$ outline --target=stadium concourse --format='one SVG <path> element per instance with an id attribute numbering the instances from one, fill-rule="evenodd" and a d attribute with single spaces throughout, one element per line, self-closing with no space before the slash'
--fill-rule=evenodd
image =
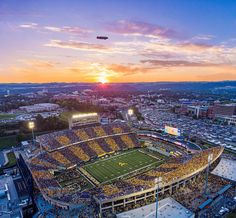
<path id="1" fill-rule="evenodd" d="M 188 180 L 195 180 L 199 173 L 205 170 L 208 165 L 208 155 L 213 154 L 210 165 L 219 158 L 223 151 L 223 147 L 216 147 L 201 151 L 193 155 L 189 155 L 176 157 L 165 157 L 159 153 L 149 149 L 137 139 L 136 133 L 125 124 L 96 125 L 98 124 L 87 127 L 81 127 L 47 134 L 36 137 L 39 144 L 36 155 L 28 159 L 24 156 L 24 160 L 30 171 L 34 180 L 44 199 L 52 204 L 65 209 L 70 209 L 83 204 L 96 205 L 95 211 L 99 214 L 105 217 L 109 214 L 113 214 L 145 205 L 155 200 L 156 190 L 155 178 L 162 177 L 162 182 L 160 185 L 159 193 L 172 193 L 178 188 L 185 185 Z"/>

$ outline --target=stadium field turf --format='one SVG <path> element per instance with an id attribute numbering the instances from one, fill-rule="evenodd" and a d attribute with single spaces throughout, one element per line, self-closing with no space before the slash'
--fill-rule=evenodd
<path id="1" fill-rule="evenodd" d="M 134 151 L 129 151 L 112 157 L 107 159 L 98 160 L 97 162 L 86 165 L 83 167 L 91 176 L 95 178 L 98 182 L 103 183 L 113 180 L 119 177 L 125 176 L 137 170 L 141 170 L 149 166 L 156 166 L 159 162 L 160 164 L 161 160 L 153 157 L 138 150 L 132 150 Z"/>

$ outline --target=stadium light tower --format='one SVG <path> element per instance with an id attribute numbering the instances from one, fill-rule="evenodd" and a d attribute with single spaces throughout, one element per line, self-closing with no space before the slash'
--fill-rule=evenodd
<path id="1" fill-rule="evenodd" d="M 33 130 L 32 131 L 32 139 L 34 145 L 34 131 L 35 125 L 34 121 L 30 121 L 28 124 L 29 129 Z"/>
<path id="2" fill-rule="evenodd" d="M 131 125 L 131 116 L 132 116 L 134 112 L 133 109 L 129 108 L 131 109 L 128 109 L 125 115 L 128 123 L 129 125 L 130 127 Z"/>
<path id="3" fill-rule="evenodd" d="M 157 218 L 158 216 L 158 195 L 159 187 L 162 181 L 162 177 L 159 177 L 155 179 L 156 189 L 156 216 L 155 217 Z"/>
<path id="4" fill-rule="evenodd" d="M 213 159 L 213 154 L 212 153 L 208 155 L 208 163 L 206 171 L 206 176 L 205 187 L 204 194 L 207 195 L 208 193 L 208 180 L 209 170 L 210 164 Z"/>
<path id="5" fill-rule="evenodd" d="M 131 116 L 132 116 L 134 112 L 133 109 L 128 109 L 128 115 Z"/>

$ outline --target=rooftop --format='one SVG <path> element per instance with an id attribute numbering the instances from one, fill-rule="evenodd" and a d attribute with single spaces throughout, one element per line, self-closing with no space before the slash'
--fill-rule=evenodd
<path id="1" fill-rule="evenodd" d="M 165 218 L 163 217 L 174 218 L 185 218 L 194 217 L 194 213 L 189 210 L 179 203 L 172 198 L 169 197 L 159 201 L 158 206 L 158 217 Z M 155 203 L 148 205 L 139 208 L 118 214 L 117 213 L 117 218 L 138 218 L 142 217 L 149 218 L 155 218 L 156 213 L 155 215 L 156 204 Z"/>
<path id="2" fill-rule="evenodd" d="M 22 207 L 18 206 L 19 201 L 17 193 L 12 177 L 4 175 L 0 177 L 0 188 L 2 196 L 1 195 L 0 202 L 0 206 L 1 210 L 0 213 L 0 217 L 5 218 L 18 217 L 20 218 L 21 216 L 21 208 Z M 15 205 L 14 209 L 12 209 L 8 206 L 11 204 L 11 205 Z"/>
<path id="3" fill-rule="evenodd" d="M 227 158 L 222 158 L 220 162 L 217 166 L 212 172 L 212 174 L 222 177 L 226 179 L 233 180 L 231 181 L 236 181 L 236 170 L 235 172 L 236 166 L 236 162 L 235 160 L 225 159 Z"/>

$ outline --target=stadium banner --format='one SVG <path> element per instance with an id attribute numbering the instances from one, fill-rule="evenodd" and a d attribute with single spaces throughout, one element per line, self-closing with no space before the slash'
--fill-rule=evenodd
<path id="1" fill-rule="evenodd" d="M 177 128 L 172 127 L 165 125 L 165 133 L 167 133 L 171 135 L 178 136 L 180 136 L 180 130 Z"/>

